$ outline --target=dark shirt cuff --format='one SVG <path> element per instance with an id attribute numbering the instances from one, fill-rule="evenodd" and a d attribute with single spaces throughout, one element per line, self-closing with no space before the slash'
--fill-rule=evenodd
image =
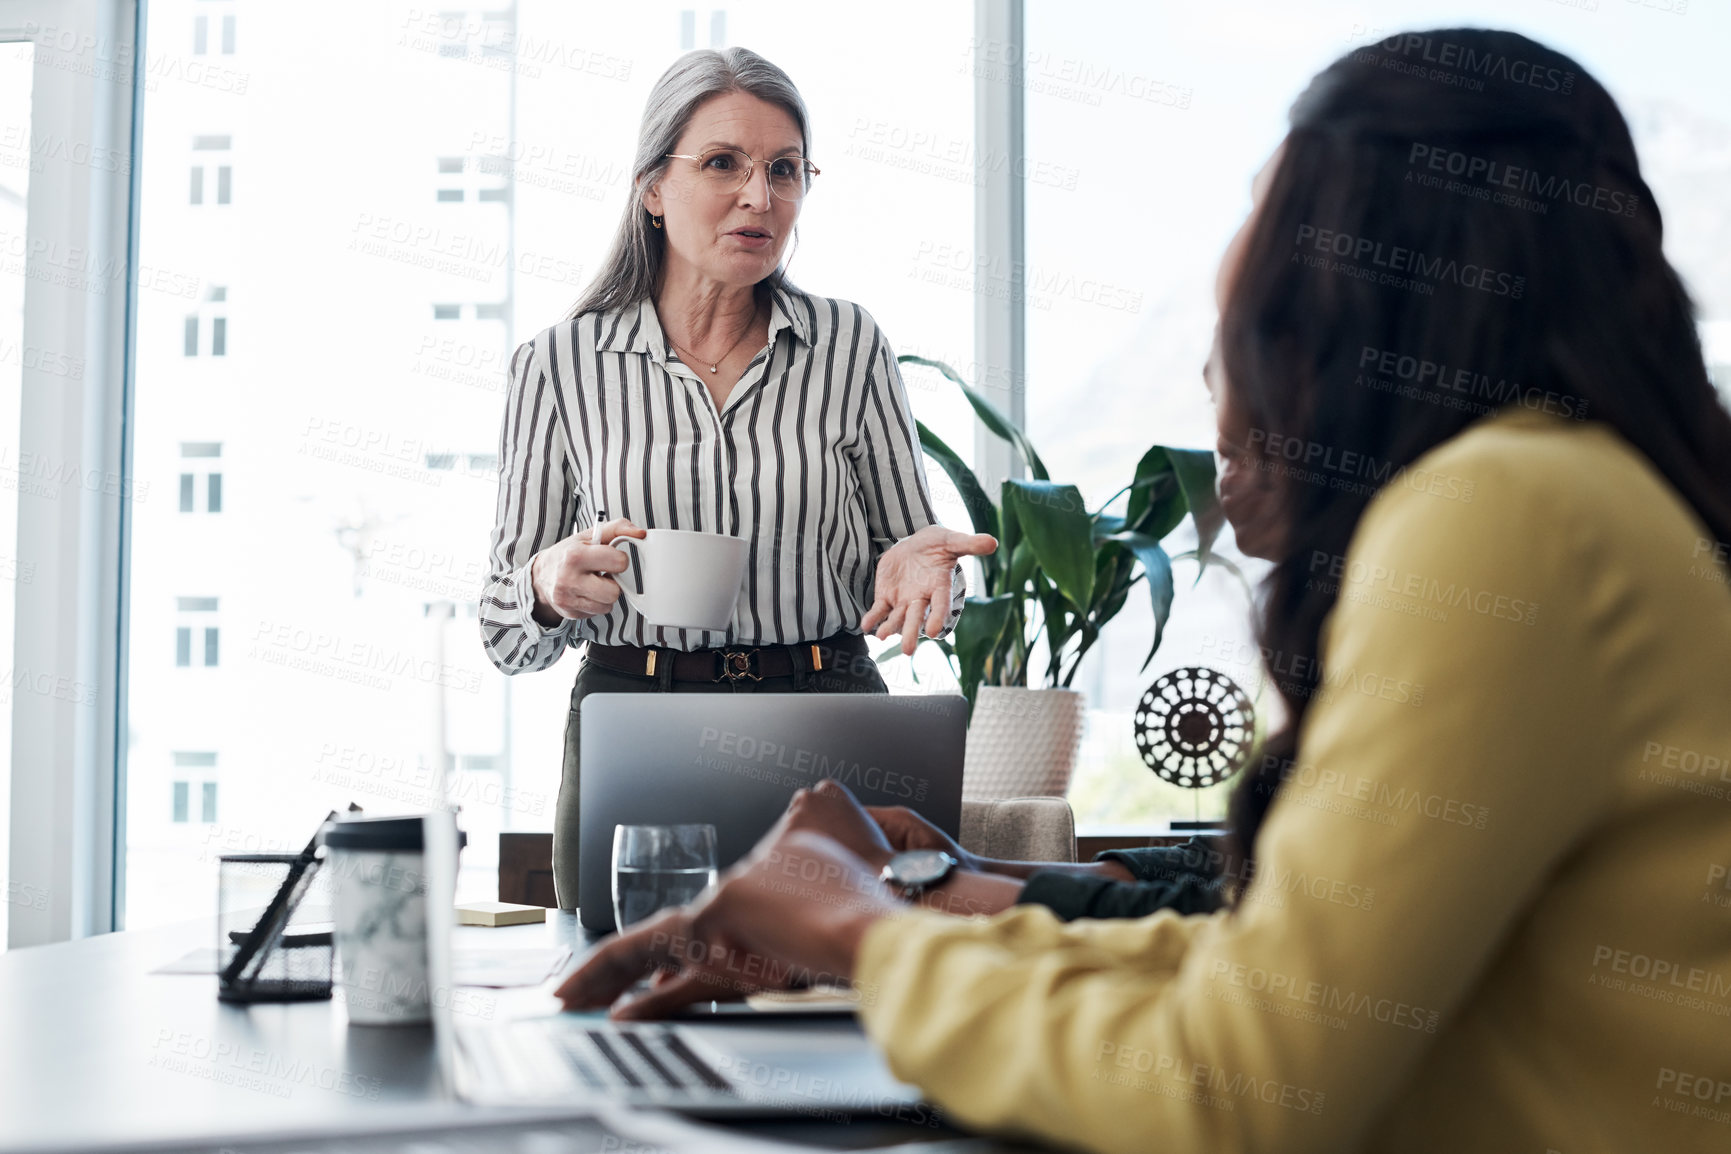
<path id="1" fill-rule="evenodd" d="M 1225 884 L 1220 875 L 1224 856 L 1214 843 L 1195 837 L 1178 846 L 1104 851 L 1096 856 L 1095 861 L 1111 861 L 1124 867 L 1137 880 L 1128 883 L 1058 871 L 1035 873 L 1018 896 L 1018 904 L 1044 904 L 1065 922 L 1081 918 L 1137 918 L 1165 909 L 1184 914 L 1213 912 L 1223 906 Z"/>
<path id="2" fill-rule="evenodd" d="M 1211 880 L 1219 878 L 1226 863 L 1225 855 L 1219 843 L 1211 839 L 1192 837 L 1180 845 L 1167 847 L 1147 847 L 1105 851 L 1094 856 L 1095 862 L 1108 861 L 1121 865 L 1139 882 L 1176 881 L 1188 876 Z"/>
<path id="3" fill-rule="evenodd" d="M 1219 882 L 1190 875 L 1175 881 L 1129 883 L 1056 871 L 1035 873 L 1022 889 L 1016 903 L 1045 905 L 1064 922 L 1084 918 L 1139 918 L 1167 908 L 1181 914 L 1210 913 L 1222 907 L 1223 899 Z"/>

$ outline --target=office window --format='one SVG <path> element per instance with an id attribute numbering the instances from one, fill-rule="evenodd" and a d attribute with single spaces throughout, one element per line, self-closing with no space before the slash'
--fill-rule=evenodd
<path id="1" fill-rule="evenodd" d="M 1217 5 L 1114 3 L 1090 7 L 1087 21 L 1061 0 L 1027 0 L 1026 184 L 1028 417 L 1031 435 L 1056 479 L 1076 482 L 1092 503 L 1123 485 L 1138 453 L 1154 442 L 1211 449 L 1214 415 L 1199 376 L 1215 317 L 1213 286 L 1221 251 L 1248 211 L 1250 181 L 1284 135 L 1287 110 L 1313 74 L 1338 57 L 1402 30 L 1469 25 L 1511 28 L 1575 56 L 1610 87 L 1631 122 L 1644 173 L 1668 222 L 1689 221 L 1670 251 L 1709 323 L 1731 317 L 1731 271 L 1720 245 L 1699 243 L 1703 223 L 1724 221 L 1724 181 L 1701 175 L 1699 141 L 1724 137 L 1720 69 L 1678 65 L 1689 38 L 1704 36 L 1703 5 L 1688 5 L 1687 19 L 1626 3 L 1506 5 L 1485 0 L 1402 0 L 1315 13 L 1273 0 Z M 1222 571 L 1193 588 L 1194 565 L 1181 561 L 1168 631 L 1153 664 L 1138 673 L 1151 631 L 1146 597 L 1133 597 L 1090 654 L 1073 683 L 1090 697 L 1087 735 L 1070 796 L 1079 824 L 1220 817 L 1229 785 L 1188 793 L 1158 781 L 1141 762 L 1133 742 L 1132 711 L 1156 676 L 1184 664 L 1211 665 L 1255 695 L 1262 678 L 1243 589 Z M 1257 702 L 1266 722 L 1279 721 L 1271 689 Z M 1227 530 L 1219 547 L 1227 558 L 1245 563 Z M 1247 572 L 1257 581 L 1267 566 L 1250 560 Z"/>
<path id="2" fill-rule="evenodd" d="M 438 185 L 435 198 L 438 203 L 503 203 L 509 199 L 510 162 L 508 158 L 494 155 L 437 157 Z"/>
<path id="3" fill-rule="evenodd" d="M 497 492 L 497 450 L 511 350 L 564 315 L 601 263 L 629 196 L 633 143 L 649 85 L 679 55 L 680 4 L 646 0 L 626 7 L 538 4 L 403 8 L 391 20 L 283 19 L 247 45 L 248 91 L 164 82 L 145 101 L 140 152 L 207 168 L 196 207 L 181 163 L 140 166 L 140 264 L 193 271 L 235 291 L 223 302 L 140 293 L 139 332 L 167 333 L 193 315 L 192 356 L 211 356 L 215 318 L 245 380 L 194 371 L 164 342 L 140 341 L 135 436 L 141 472 L 165 478 L 160 499 L 137 503 L 133 532 L 128 696 L 133 724 L 128 764 L 160 766 L 182 734 L 204 734 L 245 772 L 220 782 L 221 824 L 275 844 L 303 844 L 327 811 L 353 800 L 380 814 L 431 808 L 430 783 L 414 773 L 446 756 L 487 784 L 459 797 L 470 838 L 462 888 L 484 875 L 498 830 L 550 828 L 573 665 L 507 683 L 479 650 L 474 611 Z M 945 269 L 943 282 L 923 280 L 918 245 L 973 235 L 972 160 L 921 173 L 909 137 L 966 153 L 973 126 L 972 7 L 886 0 L 866 23 L 846 10 L 779 11 L 704 4 L 693 19 L 697 47 L 717 35 L 750 45 L 789 70 L 810 105 L 820 181 L 803 210 L 791 277 L 814 292 L 861 302 L 898 349 L 971 366 L 972 274 Z M 184 896 L 215 884 L 163 817 L 164 772 L 126 815 L 127 926 L 183 917 Z M 224 460 L 182 457 L 179 446 L 196 438 L 242 443 L 269 483 L 245 486 L 234 515 L 191 526 L 186 517 L 228 509 L 209 479 Z M 907 373 L 916 416 L 970 456 L 974 432 L 966 403 L 934 373 Z M 186 691 L 205 658 L 204 624 L 175 612 L 193 571 L 201 594 L 220 595 L 219 674 Z M 221 164 L 238 164 L 241 146 L 272 175 L 232 186 L 233 205 L 218 207 Z M 149 6 L 147 43 L 185 37 L 184 7 Z M 259 700 L 317 725 L 256 726 Z M 285 172 L 334 171 L 314 202 Z M 207 0 L 209 52 L 221 48 L 219 15 L 239 8 Z M 176 669 L 167 639 L 187 627 L 190 669 Z M 399 103 L 376 100 L 381 75 L 416 114 L 406 132 Z M 188 148 L 194 132 L 231 133 L 228 150 Z M 188 822 L 199 818 L 204 777 L 188 771 Z M 208 213 L 234 214 L 233 232 L 211 228 Z M 445 750 L 422 718 L 447 719 Z M 462 190 L 463 200 L 439 203 L 438 190 Z M 322 634 L 341 650 L 312 652 Z M 188 512 L 176 512 L 184 474 Z"/>
<path id="4" fill-rule="evenodd" d="M 217 30 L 217 41 L 221 55 L 231 55 L 235 54 L 236 16 L 233 11 L 224 11 L 232 8 L 232 4 L 201 0 L 200 7 L 207 10 L 195 15 L 193 21 L 193 55 L 210 55 L 213 28 Z"/>
<path id="5" fill-rule="evenodd" d="M 195 786 L 199 802 L 198 821 L 208 824 L 217 820 L 217 753 L 208 751 L 174 751 L 170 759 L 175 778 L 172 782 L 171 823 L 187 823 L 192 821 L 192 802 Z"/>
<path id="6" fill-rule="evenodd" d="M 436 21 L 431 22 L 429 41 L 436 43 L 436 54 L 441 59 L 479 62 L 483 57 L 509 54 L 514 24 L 510 13 L 482 10 L 445 10 L 437 13 Z"/>
<path id="7" fill-rule="evenodd" d="M 184 321 L 183 356 L 192 357 L 202 355 L 225 356 L 227 352 L 227 294 L 225 286 L 208 286 L 199 313 L 185 316 Z M 202 334 L 205 330 L 210 333 L 208 346 L 204 342 Z"/>
<path id="8" fill-rule="evenodd" d="M 708 11 L 708 41 L 705 47 L 720 48 L 727 46 L 726 12 L 723 8 Z M 697 42 L 698 11 L 687 9 L 681 11 L 679 16 L 681 49 L 687 51 L 699 46 Z"/>
<path id="9" fill-rule="evenodd" d="M 208 668 L 219 665 L 220 630 L 215 616 L 218 610 L 219 598 L 206 596 L 198 597 L 181 596 L 176 599 L 176 611 L 179 623 L 176 627 L 176 667 L 192 667 L 195 663 L 195 651 L 203 657 L 198 663 Z"/>
<path id="10" fill-rule="evenodd" d="M 227 346 L 226 288 L 218 287 L 207 288 L 199 313 L 184 317 L 183 354 L 188 357 L 226 355 Z M 211 334 L 207 344 L 202 334 L 207 330 Z"/>
<path id="11" fill-rule="evenodd" d="M 182 513 L 221 513 L 222 507 L 221 442 L 181 442 L 180 447 L 180 466 L 178 494 L 178 511 Z M 200 507 L 197 499 L 202 492 L 205 503 Z"/>
<path id="12" fill-rule="evenodd" d="M 193 155 L 190 167 L 190 188 L 189 203 L 196 206 L 208 204 L 227 205 L 231 203 L 232 183 L 232 136 L 223 134 L 195 135 L 192 145 Z M 207 190 L 213 190 L 214 197 L 207 195 Z"/>

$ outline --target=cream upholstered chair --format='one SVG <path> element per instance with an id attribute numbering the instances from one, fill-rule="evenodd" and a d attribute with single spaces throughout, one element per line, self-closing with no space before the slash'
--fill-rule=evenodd
<path id="1" fill-rule="evenodd" d="M 985 800 L 963 799 L 959 842 L 968 852 L 999 860 L 1070 862 L 1077 860 L 1073 811 L 1065 798 L 1043 796 Z"/>

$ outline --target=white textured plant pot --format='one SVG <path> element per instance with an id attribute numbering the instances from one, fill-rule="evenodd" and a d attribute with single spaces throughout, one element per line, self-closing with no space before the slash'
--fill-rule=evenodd
<path id="1" fill-rule="evenodd" d="M 980 686 L 967 736 L 962 794 L 971 800 L 1040 796 L 1065 796 L 1083 735 L 1084 697 L 1078 691 L 1067 689 Z"/>

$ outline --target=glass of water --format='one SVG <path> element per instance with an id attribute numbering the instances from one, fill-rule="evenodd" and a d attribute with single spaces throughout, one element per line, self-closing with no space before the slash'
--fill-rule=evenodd
<path id="1" fill-rule="evenodd" d="M 709 824 L 658 825 L 619 825 L 615 827 L 612 863 L 612 891 L 616 926 L 621 930 L 661 910 L 686 904 L 717 880 L 716 828 Z"/>

